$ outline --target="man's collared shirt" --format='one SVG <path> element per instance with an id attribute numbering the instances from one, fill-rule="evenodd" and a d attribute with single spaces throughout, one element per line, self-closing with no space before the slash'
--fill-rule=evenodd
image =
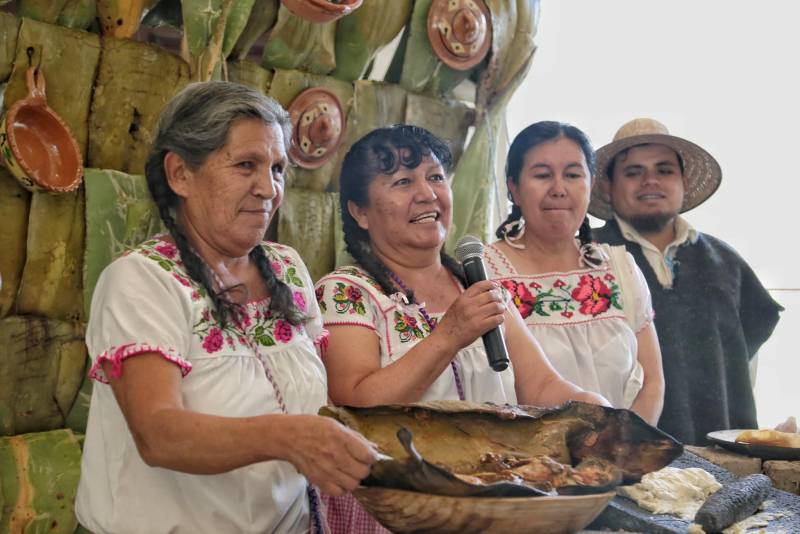
<path id="1" fill-rule="evenodd" d="M 623 237 L 640 245 L 642 249 L 643 254 L 655 273 L 660 284 L 665 288 L 671 288 L 674 280 L 676 264 L 674 257 L 680 247 L 687 243 L 695 244 L 699 235 L 688 221 L 678 215 L 675 220 L 676 239 L 668 245 L 663 253 L 653 244 L 643 236 L 628 223 L 615 214 L 615 218 L 618 224 Z"/>

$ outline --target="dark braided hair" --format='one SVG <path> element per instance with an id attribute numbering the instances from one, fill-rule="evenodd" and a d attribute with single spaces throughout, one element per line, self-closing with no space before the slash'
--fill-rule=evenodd
<path id="1" fill-rule="evenodd" d="M 542 121 L 530 125 L 521 131 L 514 139 L 509 149 L 506 164 L 506 180 L 518 185 L 523 168 L 525 155 L 532 149 L 542 143 L 564 137 L 574 141 L 581 149 L 584 155 L 591 175 L 595 175 L 596 162 L 595 153 L 586 134 L 576 127 L 569 124 L 553 121 Z M 519 234 L 520 228 L 506 229 L 506 225 L 521 219 L 522 215 L 521 209 L 515 202 L 507 219 L 498 228 L 495 235 L 499 238 L 513 237 Z M 592 235 L 588 217 L 585 217 L 580 227 L 578 236 L 582 246 L 592 242 Z M 513 201 L 509 195 L 509 199 Z"/>
<path id="2" fill-rule="evenodd" d="M 434 156 L 448 173 L 453 164 L 451 152 L 445 143 L 426 129 L 411 125 L 399 124 L 377 129 L 364 136 L 351 147 L 345 157 L 340 177 L 340 205 L 346 249 L 360 266 L 372 276 L 387 295 L 399 292 L 386 265 L 373 253 L 368 232 L 359 226 L 348 209 L 348 201 L 364 208 L 368 203 L 368 187 L 378 174 L 392 174 L 402 167 L 413 169 L 419 166 L 425 156 Z M 463 285 L 467 285 L 459 262 L 447 255 L 442 247 L 440 254 L 442 263 Z M 413 290 L 409 290 L 405 295 L 409 302 L 414 302 Z"/>
<path id="3" fill-rule="evenodd" d="M 291 124 L 287 113 L 277 102 L 257 91 L 236 83 L 212 81 L 190 84 L 175 96 L 162 111 L 155 136 L 145 167 L 145 171 L 148 187 L 163 222 L 176 244 L 188 275 L 206 290 L 212 302 L 217 320 L 224 326 L 230 320 L 239 318 L 241 306 L 230 300 L 229 295 L 234 288 L 220 288 L 219 293 L 213 288 L 211 271 L 204 261 L 196 254 L 183 228 L 177 223 L 174 212 L 180 206 L 180 199 L 169 185 L 164 167 L 164 158 L 170 152 L 176 153 L 191 169 L 200 168 L 210 154 L 226 145 L 231 126 L 239 119 L 258 118 L 268 125 L 276 125 L 281 128 L 286 150 L 291 138 Z M 270 295 L 270 310 L 295 326 L 308 320 L 296 307 L 290 288 L 276 277 L 262 247 L 257 245 L 248 255 L 256 264 Z"/>

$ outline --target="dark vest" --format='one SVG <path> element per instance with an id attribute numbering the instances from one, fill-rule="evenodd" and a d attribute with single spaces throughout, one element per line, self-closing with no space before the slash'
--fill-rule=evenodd
<path id="1" fill-rule="evenodd" d="M 594 237 L 600 242 L 626 246 L 646 278 L 652 297 L 657 332 L 662 355 L 666 389 L 664 407 L 658 426 L 686 444 L 706 444 L 706 433 L 717 430 L 741 428 L 757 428 L 756 410 L 749 374 L 749 361 L 771 334 L 783 308 L 774 301 L 747 264 L 730 246 L 711 236 L 700 233 L 696 244 L 686 243 L 675 254 L 675 278 L 671 289 L 663 288 L 638 244 L 624 239 L 616 221 L 612 219 L 601 229 L 594 230 Z"/>

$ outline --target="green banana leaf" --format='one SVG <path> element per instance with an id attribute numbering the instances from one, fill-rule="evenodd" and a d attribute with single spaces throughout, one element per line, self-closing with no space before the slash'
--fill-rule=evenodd
<path id="1" fill-rule="evenodd" d="M 397 85 L 371 81 L 355 81 L 354 86 L 354 93 L 353 106 L 348 121 L 347 145 L 350 146 L 366 134 L 377 128 L 393 124 L 402 123 L 405 119 L 405 112 L 408 93 L 401 87 Z"/>
<path id="2" fill-rule="evenodd" d="M 231 59 L 242 60 L 246 58 L 248 53 L 257 40 L 268 31 L 272 28 L 276 21 L 278 10 L 280 6 L 279 0 L 255 0 L 249 18 L 245 27 L 234 46 L 231 52 Z"/>
<path id="3" fill-rule="evenodd" d="M 5 93 L 5 106 L 9 106 L 27 95 L 26 72 L 29 66 L 39 66 L 45 78 L 48 105 L 65 121 L 76 140 L 85 160 L 88 138 L 88 120 L 94 80 L 99 60 L 101 48 L 99 35 L 39 22 L 29 19 L 22 19 L 16 50 L 15 66 Z"/>
<path id="4" fill-rule="evenodd" d="M 78 526 L 74 511 L 74 503 L 80 476 L 81 451 L 77 437 L 68 428 L 49 432 L 29 434 L 0 439 L 0 495 L 5 495 L 5 500 L 0 499 L 0 531 L 18 534 L 72 534 Z"/>
<path id="5" fill-rule="evenodd" d="M 160 47 L 128 39 L 111 38 L 102 39 L 103 51 L 97 74 L 89 122 L 89 144 L 87 166 L 119 170 L 130 173 L 142 173 L 156 128 L 159 115 L 164 105 L 189 82 L 189 67 L 184 61 Z"/>
<path id="6" fill-rule="evenodd" d="M 16 45 L 20 22 L 18 19 L 9 13 L 0 12 L 0 83 L 5 82 L 11 74 L 16 51 Z"/>
<path id="7" fill-rule="evenodd" d="M 0 167 L 0 207 L 2 232 L 0 231 L 0 271 L 2 278 L 2 287 L 0 287 L 0 318 L 5 316 L 14 309 L 14 305 L 25 262 L 28 224 L 31 194 L 19 184 L 15 178 L 4 168 Z"/>
<path id="8" fill-rule="evenodd" d="M 354 265 L 355 261 L 349 253 L 347 252 L 344 240 L 343 228 L 343 224 L 341 216 L 341 211 L 339 207 L 339 193 L 332 193 L 335 195 L 334 200 L 336 207 L 334 211 L 334 230 L 335 252 L 335 267 L 339 267 L 345 265 Z"/>
<path id="9" fill-rule="evenodd" d="M 336 254 L 334 236 L 334 214 L 338 207 L 338 198 L 334 193 L 318 192 L 287 188 L 278 215 L 278 241 L 294 248 L 299 253 L 307 267 L 312 280 L 316 280 L 333 270 Z"/>
<path id="10" fill-rule="evenodd" d="M 97 17 L 97 8 L 95 0 L 67 0 L 56 21 L 58 25 L 76 29 L 86 29 L 94 22 Z"/>
<path id="11" fill-rule="evenodd" d="M 51 24 L 56 23 L 58 17 L 68 0 L 17 0 L 16 7 L 17 16 Z"/>
<path id="12" fill-rule="evenodd" d="M 48 430 L 63 427 L 66 415 L 71 408 L 83 378 L 87 354 L 84 338 L 84 330 L 80 323 L 63 321 L 29 316 L 11 316 L 0 320 L 0 340 L 5 353 L 0 362 L 0 383 L 4 384 L 0 391 L 0 435 L 13 435 L 21 433 Z"/>
<path id="13" fill-rule="evenodd" d="M 410 18 L 413 2 L 409 0 L 371 0 L 366 2 L 358 9 L 338 21 L 335 44 L 336 58 L 336 68 L 330 76 L 344 80 L 352 81 L 363 77 L 370 63 L 379 51 L 393 40 L 406 24 Z"/>
<path id="14" fill-rule="evenodd" d="M 446 94 L 462 81 L 469 77 L 473 69 L 461 71 L 450 68 L 438 59 L 433 50 L 427 34 L 427 19 L 432 0 L 417 0 L 414 5 L 404 57 L 400 84 L 406 89 L 411 92 L 432 94 L 437 96 Z"/>
<path id="15" fill-rule="evenodd" d="M 83 378 L 79 389 L 66 416 L 64 426 L 70 429 L 81 434 L 85 434 L 87 425 L 89 408 L 92 394 L 93 382 L 88 375 L 91 364 L 91 360 L 87 358 L 87 362 L 81 375 Z"/>
<path id="16" fill-rule="evenodd" d="M 262 65 L 267 68 L 276 69 L 296 69 L 310 72 L 316 74 L 328 74 L 336 68 L 335 45 L 336 21 L 324 23 L 316 23 L 306 20 L 291 13 L 285 6 L 281 5 L 278 14 L 277 22 L 271 31 L 265 46 L 262 58 Z"/>
<path id="17" fill-rule="evenodd" d="M 94 169 L 85 170 L 86 210 L 86 238 L 85 255 L 83 259 L 83 279 L 85 316 L 88 317 L 94 288 L 103 269 L 122 253 L 134 247 L 151 236 L 164 231 L 157 209 L 149 193 L 144 175 L 129 175 L 118 171 Z"/>
<path id="18" fill-rule="evenodd" d="M 294 70 L 285 70 L 277 69 L 275 73 L 268 94 L 287 109 L 291 103 L 300 93 L 309 88 L 320 87 L 327 89 L 336 95 L 341 103 L 344 116 L 348 118 L 353 100 L 353 86 L 349 83 L 329 77 L 312 74 Z M 339 147 L 336 155 L 317 169 L 305 169 L 298 166 L 290 167 L 287 178 L 287 186 L 318 191 L 323 191 L 330 187 L 332 183 L 337 183 L 342 161 L 346 152 L 346 147 L 344 141 Z M 345 137 L 350 125 L 345 123 Z"/>
<path id="19" fill-rule="evenodd" d="M 463 151 L 468 129 L 474 123 L 475 113 L 472 108 L 461 102 L 439 98 L 435 98 L 409 93 L 405 113 L 405 122 L 423 127 L 429 130 L 447 143 L 453 155 L 454 163 L 458 162 Z"/>
<path id="20" fill-rule="evenodd" d="M 232 82 L 237 82 L 258 90 L 263 93 L 267 94 L 273 77 L 273 72 L 262 68 L 258 63 L 248 60 L 230 60 L 227 64 L 228 79 Z"/>
<path id="21" fill-rule="evenodd" d="M 81 320 L 83 311 L 81 281 L 84 234 L 84 192 L 82 187 L 75 192 L 56 195 L 43 192 L 32 193 L 26 250 L 27 254 L 16 305 L 17 313 L 35 315 L 64 320 Z"/>

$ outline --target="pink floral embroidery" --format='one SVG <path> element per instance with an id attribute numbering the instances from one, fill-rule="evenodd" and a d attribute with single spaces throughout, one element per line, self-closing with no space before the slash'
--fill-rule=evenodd
<path id="1" fill-rule="evenodd" d="M 605 280 L 610 282 L 615 280 L 615 278 L 611 273 L 607 273 L 604 277 Z"/>
<path id="2" fill-rule="evenodd" d="M 560 279 L 557 279 L 554 283 L 554 287 L 557 288 L 565 287 L 566 283 Z"/>
<path id="3" fill-rule="evenodd" d="M 294 302 L 297 307 L 300 311 L 305 312 L 306 310 L 306 302 L 303 294 L 296 290 L 293 294 Z"/>
<path id="4" fill-rule="evenodd" d="M 182 376 L 186 376 L 192 370 L 192 365 L 188 362 L 176 354 L 174 350 L 170 349 L 167 350 L 145 344 L 137 344 L 131 343 L 117 347 L 113 347 L 97 357 L 88 374 L 89 378 L 106 384 L 110 382 L 105 375 L 102 368 L 103 362 L 110 361 L 112 365 L 111 374 L 111 378 L 119 378 L 122 373 L 122 364 L 125 359 L 143 354 L 152 353 L 156 353 L 180 367 Z"/>
<path id="5" fill-rule="evenodd" d="M 566 318 L 570 318 L 574 315 L 573 312 L 569 311 L 560 312 L 562 313 L 560 314 Z"/>
<path id="6" fill-rule="evenodd" d="M 216 352 L 220 350 L 223 344 L 223 338 L 221 330 L 216 327 L 212 327 L 202 343 L 203 348 L 210 354 Z"/>
<path id="7" fill-rule="evenodd" d="M 191 297 L 192 301 L 196 301 L 200 299 L 201 298 L 200 294 L 197 290 L 193 290 L 191 294 Z"/>
<path id="8" fill-rule="evenodd" d="M 536 289 L 541 289 L 542 287 L 541 285 L 536 282 L 530 282 L 529 285 L 531 288 Z"/>
<path id="9" fill-rule="evenodd" d="M 171 243 L 163 242 L 163 243 L 154 247 L 157 252 L 166 257 L 170 259 L 174 260 L 177 254 L 177 247 Z"/>
<path id="10" fill-rule="evenodd" d="M 283 267 L 280 262 L 276 261 L 272 261 L 270 264 L 273 272 L 276 276 L 280 276 L 281 275 L 283 271 Z"/>
<path id="11" fill-rule="evenodd" d="M 287 322 L 281 319 L 275 321 L 274 327 L 275 338 L 279 341 L 285 343 L 291 340 L 293 335 L 291 325 Z"/>
<path id="12" fill-rule="evenodd" d="M 501 281 L 501 285 L 510 292 L 514 303 L 523 319 L 527 318 L 534 310 L 536 303 L 536 296 L 532 295 L 530 291 L 526 288 L 524 284 L 511 280 L 506 279 Z"/>
<path id="13" fill-rule="evenodd" d="M 176 273 L 173 273 L 173 277 L 186 287 L 191 287 L 191 284 L 188 279 Z"/>
<path id="14" fill-rule="evenodd" d="M 579 285 L 572 292 L 572 297 L 576 300 L 582 302 L 579 310 L 581 314 L 595 316 L 608 310 L 611 304 L 612 298 L 612 293 L 606 284 L 598 277 L 595 278 L 588 274 L 581 275 Z"/>

